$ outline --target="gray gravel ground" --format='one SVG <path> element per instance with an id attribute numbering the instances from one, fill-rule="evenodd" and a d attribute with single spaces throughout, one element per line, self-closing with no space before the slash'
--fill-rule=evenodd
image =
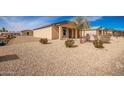
<path id="1" fill-rule="evenodd" d="M 32 37 L 25 37 L 25 39 L 20 39 L 23 37 L 18 37 L 17 40 L 13 41 L 13 42 L 6 46 L 0 47 L 0 55 L 1 57 L 7 55 L 17 55 L 18 59 L 13 60 L 1 61 L 0 64 L 0 75 L 13 75 L 30 76 L 45 75 L 52 76 L 56 75 L 63 76 L 69 76 L 92 75 L 118 75 L 124 75 L 124 61 L 123 63 L 124 56 L 123 58 L 124 52 L 124 38 L 114 39 L 111 40 L 111 44 L 104 44 L 105 48 L 103 49 L 98 49 L 94 48 L 93 44 L 89 43 L 79 44 L 79 40 L 76 40 L 76 45 L 78 45 L 78 47 L 72 48 L 66 48 L 64 44 L 64 40 L 55 40 L 49 41 L 52 43 L 44 45 L 39 43 L 38 41 L 39 40 Z"/>

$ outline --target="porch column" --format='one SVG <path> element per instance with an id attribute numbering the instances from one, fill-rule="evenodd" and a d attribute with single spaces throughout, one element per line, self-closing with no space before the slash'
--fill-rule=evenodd
<path id="1" fill-rule="evenodd" d="M 106 31 L 106 36 L 107 34 L 107 29 Z"/>
<path id="2" fill-rule="evenodd" d="M 72 29 L 72 34 L 71 38 L 74 38 L 74 29 Z"/>
<path id="3" fill-rule="evenodd" d="M 104 35 L 104 30 L 102 30 L 102 35 Z"/>
<path id="4" fill-rule="evenodd" d="M 99 35 L 99 30 L 96 30 L 96 35 Z"/>
<path id="5" fill-rule="evenodd" d="M 62 28 L 63 27 L 59 26 L 59 40 L 63 39 L 62 38 Z"/>
<path id="6" fill-rule="evenodd" d="M 67 35 L 66 33 L 67 38 L 69 38 L 69 29 L 67 27 L 66 31 Z"/>
<path id="7" fill-rule="evenodd" d="M 78 32 L 76 28 L 75 33 L 75 37 L 77 40 L 78 36 Z"/>
<path id="8" fill-rule="evenodd" d="M 105 31 L 103 29 L 103 35 L 105 35 Z"/>

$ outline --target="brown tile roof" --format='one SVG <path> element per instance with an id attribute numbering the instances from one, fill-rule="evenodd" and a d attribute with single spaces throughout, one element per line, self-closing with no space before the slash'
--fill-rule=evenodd
<path id="1" fill-rule="evenodd" d="M 72 21 L 62 21 L 60 22 L 53 23 L 45 26 L 43 26 L 32 30 L 35 30 L 44 28 L 54 25 L 55 25 L 59 24 L 57 25 L 67 23 Z"/>

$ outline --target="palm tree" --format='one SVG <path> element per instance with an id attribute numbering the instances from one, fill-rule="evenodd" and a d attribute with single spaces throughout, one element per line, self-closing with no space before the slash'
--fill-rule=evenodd
<path id="1" fill-rule="evenodd" d="M 79 31 L 80 31 L 80 43 L 83 43 L 82 36 L 82 31 L 84 31 L 83 36 L 84 38 L 85 34 L 85 31 L 89 28 L 89 24 L 87 18 L 86 17 L 78 16 L 77 16 L 74 21 L 75 22 L 74 25 L 75 29 Z"/>

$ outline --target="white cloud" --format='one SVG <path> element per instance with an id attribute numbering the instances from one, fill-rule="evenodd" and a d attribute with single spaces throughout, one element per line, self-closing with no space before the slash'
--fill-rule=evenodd
<path id="1" fill-rule="evenodd" d="M 102 16 L 87 16 L 85 17 L 89 20 L 87 21 L 96 21 L 102 19 Z M 75 20 L 75 17 L 74 16 L 73 18 L 69 20 L 73 21 Z"/>
<path id="2" fill-rule="evenodd" d="M 102 16 L 89 16 L 86 18 L 90 21 L 94 21 L 102 19 Z"/>
<path id="3" fill-rule="evenodd" d="M 0 19 L 2 19 L 6 25 L 7 28 L 5 28 L 11 31 L 19 31 L 27 29 L 31 29 L 36 28 L 41 26 L 46 25 L 50 23 L 49 20 L 52 20 L 51 17 L 42 17 L 34 18 L 33 20 L 33 18 L 29 20 L 25 19 L 22 18 L 24 17 L 0 17 Z"/>

